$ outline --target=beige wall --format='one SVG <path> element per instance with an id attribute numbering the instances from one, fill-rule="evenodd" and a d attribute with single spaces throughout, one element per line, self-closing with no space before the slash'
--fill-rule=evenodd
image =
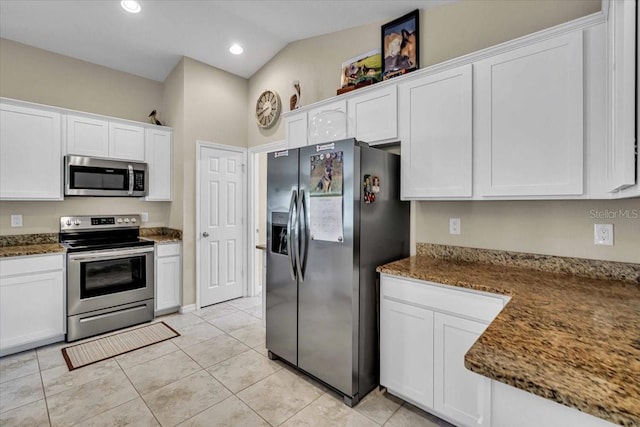
<path id="1" fill-rule="evenodd" d="M 151 109 L 160 109 L 163 87 L 162 83 L 107 68 L 10 41 L 0 38 L 0 96 L 145 122 Z M 59 217 L 68 215 L 134 213 L 149 212 L 150 222 L 144 226 L 163 226 L 168 224 L 170 202 L 144 202 L 137 199 L 88 198 L 82 197 L 56 202 L 0 202 L 0 234 L 55 233 L 59 231 Z M 22 214 L 24 227 L 10 228 L 10 214 Z"/>
<path id="2" fill-rule="evenodd" d="M 247 103 L 247 80 L 188 58 L 183 58 L 184 76 L 184 105 L 183 140 L 176 150 L 181 150 L 182 184 L 178 191 L 182 191 L 183 225 L 183 304 L 192 304 L 196 302 L 195 267 L 196 242 L 195 237 L 196 223 L 196 144 L 198 140 L 239 147 L 247 147 L 247 133 L 246 118 L 248 114 Z"/>
<path id="3" fill-rule="evenodd" d="M 36 48 L 4 39 L 0 39 L 0 96 L 127 119 L 138 121 L 147 122 L 149 113 L 156 108 L 159 112 L 159 119 L 163 121 L 163 112 L 160 108 L 163 90 L 162 83 Z"/>
<path id="4" fill-rule="evenodd" d="M 415 229 L 412 237 L 417 241 L 496 249 L 631 262 L 640 262 L 640 219 L 620 218 L 609 220 L 591 218 L 591 211 L 599 212 L 627 210 L 633 215 L 633 209 L 640 209 L 640 201 L 636 199 L 619 201 L 520 201 L 492 202 L 420 202 L 414 204 Z M 420 56 L 423 67 L 444 61 L 599 11 L 600 0 L 513 1 L 509 0 L 468 0 L 421 12 Z M 282 118 L 272 130 L 263 131 L 258 129 L 252 114 L 255 100 L 261 91 L 268 88 L 277 91 L 282 98 L 284 110 L 289 111 L 289 98 L 293 92 L 291 81 L 299 78 L 302 88 L 302 104 L 306 105 L 334 96 L 339 84 L 340 65 L 344 60 L 379 46 L 380 22 L 340 32 L 291 43 L 262 68 L 249 80 L 249 147 L 285 138 Z M 593 245 L 593 223 L 614 223 L 615 247 L 605 247 Z M 448 221 L 450 217 L 460 217 L 462 221 L 462 235 L 454 236 L 448 235 Z"/>
<path id="5" fill-rule="evenodd" d="M 580 17 L 600 11 L 600 0 L 555 0 L 551 1 L 529 0 L 465 0 L 420 12 L 420 63 L 422 67 L 432 65 Z M 259 94 L 266 89 L 274 90 L 280 95 L 284 111 L 289 111 L 289 98 L 294 92 L 291 81 L 299 80 L 301 84 L 301 101 L 303 106 L 335 96 L 340 84 L 341 63 L 348 59 L 380 46 L 380 26 L 385 22 L 379 22 L 330 34 L 290 43 L 249 79 L 249 99 L 248 135 L 250 147 L 285 138 L 283 120 L 279 120 L 273 128 L 266 130 L 259 129 L 256 125 L 254 114 L 255 103 Z"/>

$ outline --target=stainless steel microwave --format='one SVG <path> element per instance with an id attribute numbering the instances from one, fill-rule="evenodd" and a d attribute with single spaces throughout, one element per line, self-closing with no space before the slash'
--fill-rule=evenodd
<path id="1" fill-rule="evenodd" d="M 65 156 L 65 196 L 143 197 L 148 194 L 147 163 L 136 163 L 125 161 L 111 160 L 79 156 Z"/>

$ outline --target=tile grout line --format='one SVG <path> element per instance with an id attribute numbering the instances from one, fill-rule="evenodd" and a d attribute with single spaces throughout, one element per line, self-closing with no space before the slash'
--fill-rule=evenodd
<path id="1" fill-rule="evenodd" d="M 129 382 L 135 391 L 142 402 L 159 425 L 162 426 L 162 425 L 158 419 L 155 414 L 148 405 L 146 401 L 143 397 L 139 390 L 135 387 L 135 385 L 131 379 L 130 379 L 125 370 L 115 358 L 114 359 L 118 365 Z M 130 402 L 136 399 L 132 399 L 132 400 L 124 403 L 126 403 Z M 120 404 L 116 407 L 121 406 Z M 156 360 L 157 358 L 156 359 L 152 359 L 152 360 Z M 169 353 L 170 354 L 174 352 Z M 136 366 L 138 365 L 133 365 Z"/>
<path id="2" fill-rule="evenodd" d="M 49 427 L 53 425 L 51 419 L 49 408 L 49 405 L 46 392 L 45 391 L 44 381 L 42 377 L 42 372 L 40 364 L 40 359 L 38 355 L 37 349 L 33 349 L 36 356 L 36 360 L 38 365 L 38 372 L 40 379 L 42 388 L 42 392 L 45 405 L 45 408 L 47 412 L 47 418 L 49 423 Z"/>

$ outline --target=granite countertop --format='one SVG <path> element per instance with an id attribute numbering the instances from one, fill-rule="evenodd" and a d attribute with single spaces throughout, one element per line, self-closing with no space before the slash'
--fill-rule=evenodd
<path id="1" fill-rule="evenodd" d="M 140 228 L 140 236 L 145 239 L 159 243 L 180 242 L 182 239 L 182 231 L 174 229 L 163 227 L 157 227 L 153 228 Z"/>
<path id="2" fill-rule="evenodd" d="M 419 255 L 379 267 L 378 272 L 511 296 L 511 300 L 465 355 L 465 367 L 476 373 L 580 410 L 619 425 L 640 426 L 640 265 L 618 263 L 626 280 L 588 278 L 566 273 L 552 273 L 529 268 L 499 265 Z"/>
<path id="3" fill-rule="evenodd" d="M 58 233 L 42 233 L 44 234 L 10 235 L 0 236 L 0 257 L 26 256 L 56 253 L 60 253 L 65 251 L 64 247 L 58 243 Z"/>

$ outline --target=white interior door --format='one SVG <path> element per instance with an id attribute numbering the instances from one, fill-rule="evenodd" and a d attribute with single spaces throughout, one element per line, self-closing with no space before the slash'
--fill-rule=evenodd
<path id="1" fill-rule="evenodd" d="M 200 264 L 199 284 L 200 306 L 206 306 L 242 296 L 243 292 L 243 262 L 244 244 L 242 219 L 244 194 L 243 175 L 243 153 L 239 151 L 200 146 L 200 234 L 199 238 Z"/>

